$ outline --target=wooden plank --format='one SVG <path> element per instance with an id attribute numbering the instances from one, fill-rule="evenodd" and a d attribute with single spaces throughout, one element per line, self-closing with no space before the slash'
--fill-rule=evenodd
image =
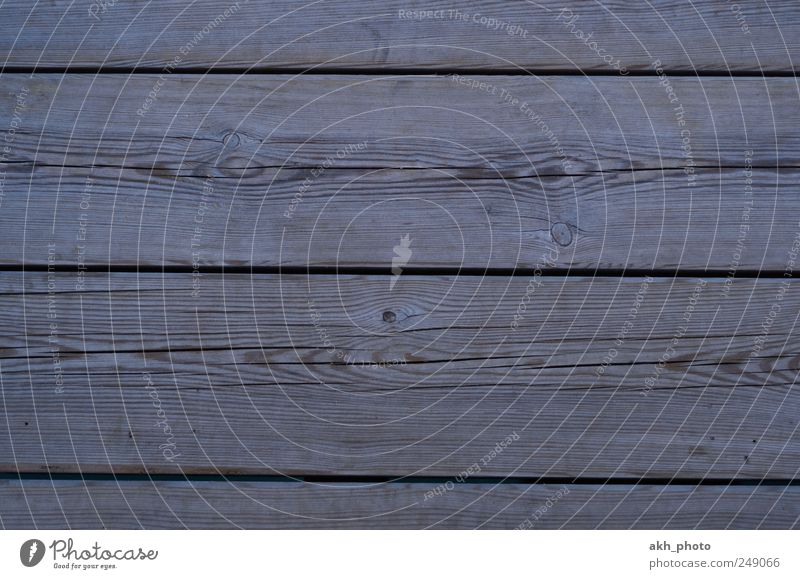
<path id="1" fill-rule="evenodd" d="M 178 1 L 151 3 L 141 0 L 112 3 L 77 3 L 61 0 L 33 6 L 22 0 L 9 0 L 0 9 L 0 58 L 9 66 L 174 67 L 178 70 L 192 67 L 224 69 L 253 67 L 275 69 L 321 66 L 328 68 L 534 69 L 631 71 L 648 69 L 655 58 L 673 69 L 709 71 L 789 71 L 800 60 L 798 12 L 791 0 L 736 4 L 699 0 L 689 6 L 665 0 L 655 0 L 644 5 L 625 3 L 570 2 L 568 9 L 558 0 L 496 2 L 468 0 L 454 4 L 436 0 L 387 0 L 376 7 L 354 1 L 299 4 L 287 0 L 197 1 L 189 7 Z"/>
<path id="2" fill-rule="evenodd" d="M 412 254 L 406 265 L 418 270 L 448 268 L 562 268 L 719 270 L 735 274 L 747 270 L 783 270 L 799 232 L 800 197 L 796 194 L 800 173 L 794 170 L 754 169 L 698 170 L 696 186 L 687 189 L 683 171 L 647 171 L 520 179 L 480 178 L 461 170 L 332 170 L 309 182 L 310 170 L 247 171 L 240 177 L 208 177 L 100 168 L 43 167 L 10 169 L 6 172 L 0 224 L 0 265 L 45 265 L 53 259 L 60 269 L 93 266 L 305 266 L 390 268 L 400 239 L 410 234 Z"/>
<path id="3" fill-rule="evenodd" d="M 794 279 L 726 280 L 548 277 L 538 278 L 401 276 L 392 289 L 388 276 L 312 276 L 152 274 L 91 274 L 3 273 L 0 306 L 9 318 L 0 330 L 2 388 L 0 469 L 7 471 L 245 473 L 308 475 L 453 476 L 477 464 L 483 476 L 533 476 L 794 478 L 799 458 L 796 339 L 800 299 Z"/>
<path id="4" fill-rule="evenodd" d="M 798 90 L 796 78 L 703 78 L 674 76 L 629 78 L 566 76 L 544 77 L 494 76 L 489 77 L 332 75 L 270 76 L 196 75 L 48 75 L 5 75 L 0 102 L 0 127 L 14 127 L 4 162 L 11 163 L 81 166 L 120 166 L 151 170 L 179 170 L 196 175 L 240 174 L 240 169 L 258 167 L 312 167 L 320 173 L 343 168 L 471 168 L 479 175 L 529 176 L 577 174 L 602 170 L 681 169 L 687 172 L 686 188 L 692 187 L 697 167 L 744 167 L 750 161 L 755 167 L 798 166 L 800 162 L 800 119 L 797 114 Z"/>
<path id="5" fill-rule="evenodd" d="M 356 484 L 281 482 L 191 481 L 1 480 L 0 485 L 0 524 L 7 529 L 42 529 L 65 528 L 77 529 L 246 528 L 269 529 L 319 528 L 392 529 L 402 528 L 481 529 L 797 529 L 800 516 L 800 491 L 796 486 L 656 485 L 573 485 L 476 484 L 418 483 Z M 441 484 L 446 485 L 437 495 L 432 492 Z"/>

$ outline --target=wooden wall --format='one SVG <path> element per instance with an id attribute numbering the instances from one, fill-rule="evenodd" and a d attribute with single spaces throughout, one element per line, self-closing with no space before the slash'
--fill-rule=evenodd
<path id="1" fill-rule="evenodd" d="M 800 525 L 799 351 L 800 183 L 800 8 L 790 0 L 765 3 L 544 1 L 384 2 L 254 0 L 87 3 L 8 1 L 0 8 L 0 525 L 8 528 L 786 528 Z"/>

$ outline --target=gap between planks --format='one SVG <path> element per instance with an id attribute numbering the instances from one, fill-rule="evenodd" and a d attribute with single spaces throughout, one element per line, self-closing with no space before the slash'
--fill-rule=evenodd
<path id="1" fill-rule="evenodd" d="M 482 69 L 478 68 L 444 68 L 436 69 L 395 67 L 367 68 L 336 68 L 321 66 L 302 68 L 277 68 L 254 66 L 243 68 L 213 68 L 191 67 L 182 68 L 173 74 L 258 76 L 285 75 L 304 76 L 325 75 L 374 76 L 449 76 L 455 74 L 479 77 L 506 76 L 548 76 L 619 77 L 619 72 L 611 70 L 604 70 L 513 68 Z M 0 68 L 0 74 L 75 74 L 114 75 L 159 74 L 164 71 L 164 67 L 64 66 L 59 67 L 45 66 L 25 66 L 7 65 Z M 671 69 L 666 71 L 674 78 L 688 77 L 695 78 L 709 77 L 744 78 L 796 78 L 800 75 L 799 71 L 779 70 L 711 70 Z M 659 76 L 653 69 L 629 71 L 629 77 L 648 77 Z"/>

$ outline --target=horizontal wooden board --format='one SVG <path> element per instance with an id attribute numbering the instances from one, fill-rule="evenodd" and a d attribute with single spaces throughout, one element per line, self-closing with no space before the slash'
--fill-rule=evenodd
<path id="1" fill-rule="evenodd" d="M 448 481 L 424 483 L 354 484 L 283 482 L 197 481 L 2 480 L 0 484 L 0 525 L 7 529 L 136 529 L 188 528 L 192 529 L 243 528 L 268 529 L 326 528 L 383 529 L 409 528 L 474 529 L 797 529 L 800 517 L 800 492 L 796 486 L 658 485 L 601 485 L 447 484 Z"/>
<path id="2" fill-rule="evenodd" d="M 707 271 L 783 270 L 800 231 L 800 198 L 797 194 L 800 176 L 796 170 L 752 169 L 698 170 L 695 188 L 687 189 L 683 170 L 593 173 L 582 176 L 509 179 L 473 176 L 469 170 L 332 170 L 309 182 L 311 171 L 294 169 L 247 171 L 240 177 L 209 177 L 104 168 L 43 167 L 10 169 L 6 172 L 0 222 L 0 264 L 45 266 L 50 260 L 62 268 L 115 265 L 173 266 L 370 267 L 390 271 L 396 248 L 408 234 L 411 252 L 406 267 L 418 270 L 447 268 L 498 269 L 526 268 L 673 269 Z"/>
<path id="3" fill-rule="evenodd" d="M 800 94 L 795 78 L 656 77 L 504 76 L 457 78 L 452 76 L 288 75 L 172 75 L 4 74 L 0 100 L 0 129 L 8 133 L 4 163 L 128 167 L 152 170 L 180 170 L 195 175 L 240 174 L 243 167 L 316 167 L 317 175 L 343 168 L 472 168 L 477 175 L 531 176 L 577 174 L 602 170 L 684 169 L 687 188 L 694 188 L 693 173 L 698 167 L 793 166 L 800 165 L 800 119 L 797 112 Z"/>
<path id="4" fill-rule="evenodd" d="M 643 4 L 624 2 L 570 2 L 544 0 L 537 2 L 476 0 L 454 3 L 435 0 L 388 0 L 375 5 L 350 1 L 297 3 L 286 0 L 198 1 L 189 6 L 175 0 L 152 3 L 142 0 L 111 3 L 77 3 L 61 0 L 32 5 L 22 0 L 10 0 L 0 7 L 0 60 L 10 66 L 174 67 L 283 69 L 322 66 L 329 68 L 433 68 L 607 70 L 624 72 L 645 69 L 657 58 L 673 69 L 709 71 L 788 71 L 800 60 L 798 14 L 791 0 L 734 4 L 709 0 L 695 1 L 690 5 L 668 0 L 656 0 Z"/>
<path id="5" fill-rule="evenodd" d="M 0 467 L 13 471 L 148 472 L 454 476 L 476 464 L 483 476 L 534 476 L 794 478 L 800 458 L 796 351 L 800 299 L 794 279 L 725 279 L 400 276 L 392 288 L 389 276 L 126 274 L 20 272 L 0 274 L 0 306 L 8 321 L 0 327 L 2 391 Z"/>

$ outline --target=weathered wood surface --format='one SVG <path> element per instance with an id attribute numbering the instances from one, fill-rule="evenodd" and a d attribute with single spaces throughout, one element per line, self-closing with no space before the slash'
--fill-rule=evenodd
<path id="1" fill-rule="evenodd" d="M 506 437 L 519 436 L 479 468 L 482 476 L 624 476 L 645 477 L 794 478 L 799 460 L 796 329 L 800 304 L 794 279 L 738 280 L 726 291 L 726 280 L 607 278 L 538 278 L 402 276 L 391 290 L 388 276 L 311 276 L 152 274 L 54 274 L 25 272 L 3 274 L 0 304 L 9 322 L 1 327 L 3 397 L 0 415 L 0 464 L 5 471 L 146 472 L 453 476 L 481 461 Z M 513 322 L 528 289 L 531 298 L 515 329 Z"/>
<path id="2" fill-rule="evenodd" d="M 800 455 L 797 258 L 800 251 L 800 86 L 792 75 L 800 58 L 800 18 L 794 2 L 592 2 L 462 1 L 459 20 L 447 3 L 325 1 L 302 5 L 287 0 L 212 2 L 27 3 L 14 0 L 0 5 L 0 391 L 0 474 L 0 527 L 512 528 L 793 528 L 800 519 L 797 479 Z M 43 480 L 31 473 L 185 474 L 191 479 Z M 260 477 L 225 482 L 197 474 L 307 476 L 297 482 Z M 577 482 L 542 511 L 561 486 L 521 483 L 541 477 Z M 293 275 L 246 274 L 249 267 L 292 267 Z M 414 478 L 379 484 L 354 484 L 348 477 Z M 432 492 L 456 478 L 466 482 L 441 493 Z M 505 275 L 517 267 L 537 276 Z M 644 484 L 594 484 L 600 479 Z"/>
<path id="3" fill-rule="evenodd" d="M 672 69 L 708 71 L 790 71 L 800 59 L 800 20 L 792 0 L 732 3 L 710 0 L 689 3 L 660 0 L 639 4 L 627 2 L 498 1 L 386 1 L 376 4 L 353 1 L 298 2 L 267 0 L 216 2 L 204 0 L 187 5 L 176 1 L 149 2 L 141 0 L 111 3 L 76 3 L 65 0 L 32 4 L 23 0 L 10 0 L 0 7 L 0 61 L 10 66 L 81 67 L 119 67 L 232 68 L 282 69 L 322 66 L 329 68 L 405 68 L 515 70 L 519 68 L 573 70 L 647 70 L 656 58 Z M 434 14 L 408 18 L 409 12 L 431 10 Z M 456 7 L 467 20 L 457 18 Z"/>
<path id="4" fill-rule="evenodd" d="M 4 74 L 0 110 L 0 127 L 16 127 L 6 158 L 8 163 L 84 166 L 119 166 L 154 170 L 179 170 L 196 175 L 241 174 L 236 169 L 255 167 L 382 168 L 397 167 L 473 169 L 476 174 L 519 176 L 578 174 L 601 170 L 657 169 L 711 167 L 744 167 L 750 155 L 754 167 L 800 166 L 800 92 L 795 78 L 703 78 L 671 76 L 666 79 L 670 94 L 657 76 L 631 78 L 566 76 L 523 77 L 513 76 L 470 77 L 479 85 L 473 89 L 450 76 L 278 75 L 159 75 Z M 520 102 L 503 104 L 507 94 Z M 148 106 L 148 97 L 154 88 L 158 91 Z"/>
<path id="5" fill-rule="evenodd" d="M 97 481 L 1 480 L 0 485 L 0 525 L 5 528 L 73 529 L 246 528 L 266 529 L 315 528 L 392 529 L 400 528 L 480 529 L 781 529 L 798 528 L 800 516 L 800 491 L 796 486 L 658 485 L 588 485 L 458 484 L 438 495 L 430 494 L 440 483 L 338 484 L 333 483 L 208 481 Z"/>
<path id="6" fill-rule="evenodd" d="M 696 186 L 689 188 L 682 170 L 596 173 L 583 176 L 510 179 L 473 176 L 469 170 L 335 170 L 314 178 L 309 169 L 247 171 L 241 176 L 208 177 L 105 168 L 13 167 L 6 172 L 0 224 L 0 265 L 45 265 L 52 259 L 59 267 L 98 266 L 305 266 L 390 268 L 396 245 L 409 234 L 413 253 L 406 266 L 418 270 L 444 268 L 524 268 L 675 269 L 701 271 L 783 270 L 800 232 L 800 174 L 797 170 L 753 169 L 697 170 Z"/>

